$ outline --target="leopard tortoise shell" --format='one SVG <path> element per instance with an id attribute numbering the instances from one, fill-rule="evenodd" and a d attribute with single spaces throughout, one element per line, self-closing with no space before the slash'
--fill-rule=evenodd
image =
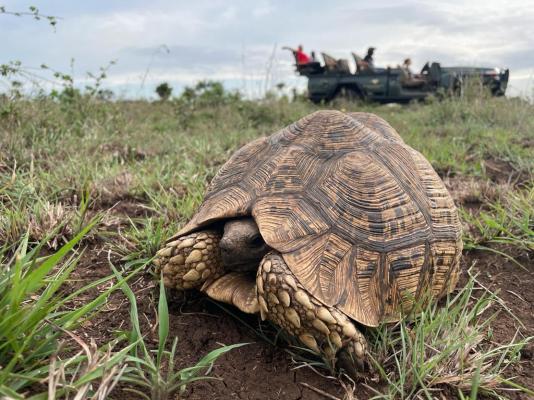
<path id="1" fill-rule="evenodd" d="M 359 368 L 365 359 L 366 343 L 361 327 L 375 327 L 382 322 L 396 321 L 424 296 L 436 299 L 450 292 L 457 284 L 462 246 L 460 221 L 452 199 L 440 178 L 422 155 L 407 145 L 387 122 L 373 114 L 332 111 L 316 111 L 267 138 L 260 138 L 239 149 L 222 167 L 209 186 L 203 202 L 193 218 L 159 251 L 155 264 L 159 266 L 166 286 L 181 289 L 198 288 L 213 298 L 232 304 L 249 313 L 258 312 L 283 328 L 311 349 L 334 362 L 343 356 Z M 250 268 L 238 268 L 239 261 L 248 258 Z"/>

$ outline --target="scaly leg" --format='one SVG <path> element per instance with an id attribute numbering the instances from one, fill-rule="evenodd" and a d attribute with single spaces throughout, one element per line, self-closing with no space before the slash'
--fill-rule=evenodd
<path id="1" fill-rule="evenodd" d="M 336 363 L 336 356 L 339 356 L 339 361 L 349 374 L 354 375 L 365 367 L 366 340 L 350 319 L 334 308 L 326 306 L 317 300 L 298 282 L 280 255 L 274 252 L 269 252 L 263 259 L 257 273 L 256 283 L 261 316 L 272 321 L 300 340 L 305 345 L 318 354 L 322 355 L 333 367 Z"/>
<path id="2" fill-rule="evenodd" d="M 170 288 L 175 288 L 181 290 L 195 288 L 199 288 L 208 280 L 216 279 L 224 273 L 219 246 L 221 235 L 217 231 L 209 230 L 205 230 L 187 235 L 166 243 L 164 247 L 157 252 L 157 256 L 154 263 L 162 273 L 164 285 Z"/>

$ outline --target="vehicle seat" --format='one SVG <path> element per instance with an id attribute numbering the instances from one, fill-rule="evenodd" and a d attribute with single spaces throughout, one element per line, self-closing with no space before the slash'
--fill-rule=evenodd
<path id="1" fill-rule="evenodd" d="M 369 67 L 366 61 L 354 52 L 351 52 L 352 55 L 356 65 L 356 73 L 365 72 L 369 73 L 374 72 Z"/>
<path id="2" fill-rule="evenodd" d="M 324 60 L 326 70 L 332 72 L 337 71 L 338 67 L 338 66 L 337 62 L 335 58 L 325 53 L 321 53 Z"/>
<path id="3" fill-rule="evenodd" d="M 337 62 L 337 70 L 340 72 L 344 73 L 351 74 L 351 72 L 349 64 L 347 59 L 338 59 Z"/>
<path id="4" fill-rule="evenodd" d="M 360 72 L 366 67 L 364 61 L 363 63 L 363 59 L 354 52 L 351 52 L 353 58 L 355 62 L 356 68 L 356 72 L 358 73 Z"/>
<path id="5" fill-rule="evenodd" d="M 441 79 L 441 68 L 439 63 L 433 62 L 430 66 L 429 71 L 429 75 L 430 79 L 433 83 L 437 85 L 440 83 Z"/>
<path id="6" fill-rule="evenodd" d="M 430 69 L 429 63 L 427 61 L 421 70 L 420 75 L 425 76 L 425 75 L 429 75 Z"/>

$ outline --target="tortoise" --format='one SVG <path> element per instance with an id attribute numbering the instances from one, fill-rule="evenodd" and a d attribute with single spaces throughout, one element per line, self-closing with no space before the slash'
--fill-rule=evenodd
<path id="1" fill-rule="evenodd" d="M 405 144 L 397 132 L 383 118 L 367 113 L 345 113 L 338 111 L 316 111 L 270 136 L 257 139 L 238 150 L 223 166 L 210 183 L 203 202 L 190 221 L 175 235 L 168 240 L 155 259 L 166 287 L 182 290 L 196 288 L 216 300 L 232 304 L 246 313 L 259 313 L 296 337 L 306 346 L 334 364 L 340 360 L 355 372 L 365 368 L 367 345 L 363 333 L 367 327 L 377 327 L 380 323 L 397 321 L 423 299 L 438 299 L 454 289 L 459 275 L 459 261 L 462 249 L 460 221 L 454 203 L 443 183 L 430 164 L 420 153 Z"/>

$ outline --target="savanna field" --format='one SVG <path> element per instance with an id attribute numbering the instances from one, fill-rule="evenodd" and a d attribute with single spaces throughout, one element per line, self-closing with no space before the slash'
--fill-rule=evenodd
<path id="1" fill-rule="evenodd" d="M 303 99 L 272 95 L 254 102 L 224 91 L 215 83 L 188 89 L 182 96 L 165 101 L 108 101 L 73 91 L 30 99 L 0 96 L 0 394 L 1 398 L 174 399 L 533 399 L 534 393 L 534 106 L 525 100 L 509 98 L 493 98 L 473 88 L 462 97 L 400 106 L 386 106 L 357 103 L 338 103 L 316 106 Z M 386 119 L 410 146 L 424 154 L 442 178 L 459 208 L 463 224 L 464 248 L 460 283 L 452 295 L 437 306 L 426 306 L 405 321 L 367 332 L 374 369 L 355 382 L 342 376 L 266 322 L 217 303 L 196 292 L 184 293 L 165 292 L 159 285 L 151 260 L 166 238 L 178 230 L 195 211 L 211 178 L 236 149 L 253 139 L 270 134 L 320 108 L 372 112 Z"/>

